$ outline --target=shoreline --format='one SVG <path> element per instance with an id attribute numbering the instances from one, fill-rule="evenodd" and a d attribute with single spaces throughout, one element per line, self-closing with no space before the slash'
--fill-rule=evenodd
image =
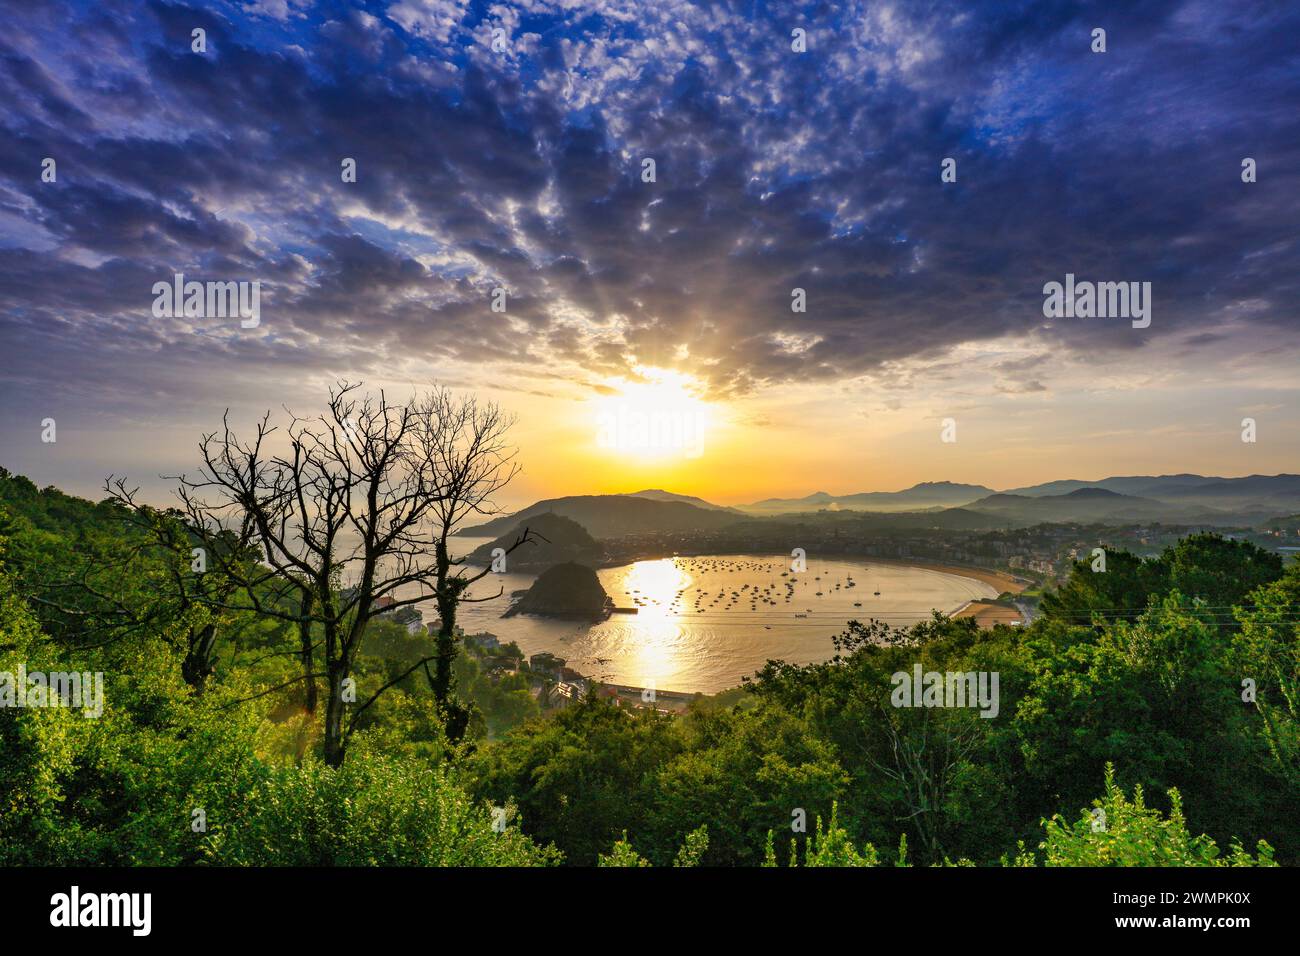
<path id="1" fill-rule="evenodd" d="M 980 581 L 994 588 L 998 594 L 1005 592 L 1019 594 L 1029 587 L 1029 583 L 1017 579 L 1006 572 L 969 566 L 943 564 L 923 559 L 916 560 L 863 556 L 863 561 L 889 565 L 915 567 L 969 578 Z"/>
<path id="2" fill-rule="evenodd" d="M 981 599 L 968 602 L 950 616 L 954 619 L 974 619 L 981 627 L 990 628 L 998 624 L 1021 625 L 1025 623 L 1025 616 L 1018 608 L 994 603 L 986 599 Z"/>
<path id="3" fill-rule="evenodd" d="M 953 619 L 973 616 L 984 627 L 997 623 L 1010 624 L 1013 617 L 1018 623 L 1023 616 L 1015 609 L 992 603 L 996 597 L 1007 591 L 1018 595 L 1029 587 L 1032 582 L 1020 580 L 1007 572 L 986 568 L 948 564 L 920 559 L 883 558 L 869 555 L 847 553 L 834 555 L 833 560 L 916 568 L 973 580 L 989 586 L 994 592 L 993 598 L 984 597 L 964 600 L 955 610 L 933 609 Z M 653 708 L 682 712 L 693 699 L 707 700 L 738 690 L 744 684 L 734 684 L 716 691 L 676 691 L 660 688 L 656 690 L 663 703 L 674 705 L 667 708 Z M 653 561 L 683 557 L 716 557 L 715 552 L 687 553 L 679 551 L 671 554 L 654 553 L 614 563 L 601 563 L 600 570 L 628 567 L 640 561 Z M 637 707 L 637 698 L 644 689 L 630 685 L 596 682 L 615 692 L 611 694 Z M 786 556 L 763 551 L 727 553 L 752 557 L 774 557 L 780 559 Z"/>
<path id="4" fill-rule="evenodd" d="M 919 568 L 976 580 L 986 584 L 995 589 L 997 596 L 1006 591 L 1017 595 L 1030 587 L 1032 582 L 1018 579 L 1008 572 L 973 566 L 946 564 L 926 559 L 889 558 L 849 552 L 818 556 L 829 560 L 847 561 Z M 601 563 L 600 570 L 625 567 L 643 560 L 659 560 L 678 557 L 708 557 L 717 556 L 717 552 L 685 552 L 679 551 L 671 554 L 652 553 L 616 563 Z M 726 553 L 755 557 L 770 557 L 785 559 L 789 556 L 763 551 L 739 551 Z"/>
<path id="5" fill-rule="evenodd" d="M 856 552 L 845 552 L 831 555 L 818 555 L 827 559 L 919 568 L 977 580 L 990 586 L 999 594 L 1006 592 L 1018 594 L 1030 587 L 1033 582 L 1019 579 L 1009 572 L 975 566 L 948 564 L 924 558 L 902 558 L 882 557 Z M 592 566 L 596 570 L 606 570 L 630 566 L 640 561 L 660 560 L 678 557 L 715 557 L 720 553 L 714 550 L 702 551 L 691 549 L 666 553 L 658 550 L 649 550 L 635 556 L 622 556 L 616 561 L 602 561 Z M 744 551 L 726 551 L 726 553 L 754 557 L 770 557 L 785 560 L 787 555 L 764 550 Z M 536 572 L 522 567 L 523 573 L 536 577 Z"/>

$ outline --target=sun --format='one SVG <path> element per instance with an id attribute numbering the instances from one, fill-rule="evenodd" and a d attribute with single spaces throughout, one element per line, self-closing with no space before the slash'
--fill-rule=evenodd
<path id="1" fill-rule="evenodd" d="M 594 402 L 598 447 L 622 456 L 644 459 L 698 458 L 702 455 L 712 421 L 709 404 L 698 397 L 699 384 L 693 377 L 685 373 L 638 365 L 633 371 L 638 378 L 613 380 L 606 383 L 614 392 Z"/>

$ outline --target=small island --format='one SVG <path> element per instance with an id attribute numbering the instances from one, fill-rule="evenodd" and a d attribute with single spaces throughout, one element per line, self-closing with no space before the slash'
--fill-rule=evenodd
<path id="1" fill-rule="evenodd" d="M 502 617 L 510 617 L 520 613 L 567 619 L 598 621 L 605 620 L 613 610 L 613 603 L 601 584 L 596 573 L 592 568 L 572 562 L 566 562 L 549 567 Z"/>

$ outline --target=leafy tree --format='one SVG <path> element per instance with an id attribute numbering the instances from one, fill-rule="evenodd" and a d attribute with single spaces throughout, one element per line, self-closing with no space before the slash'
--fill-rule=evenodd
<path id="1" fill-rule="evenodd" d="M 1250 592 L 1281 577 L 1283 568 L 1282 559 L 1278 554 L 1266 551 L 1250 542 L 1228 539 L 1214 533 L 1204 533 L 1184 538 L 1162 555 L 1160 561 L 1167 573 L 1166 593 L 1177 591 L 1195 598 L 1214 611 L 1219 619 L 1230 619 L 1230 608 L 1245 601 Z"/>
<path id="2" fill-rule="evenodd" d="M 665 866 L 678 842 L 694 828 L 707 823 L 710 833 L 707 861 L 712 866 L 756 864 L 758 838 L 777 821 L 788 826 L 795 808 L 829 807 L 848 782 L 832 748 L 803 721 L 778 708 L 766 707 L 750 712 L 692 713 L 676 723 L 682 750 L 656 770 L 652 806 L 642 844 L 655 862 Z"/>
<path id="3" fill-rule="evenodd" d="M 619 867 L 642 868 L 652 866 L 650 862 L 637 854 L 627 838 L 626 830 L 623 832 L 622 838 L 615 843 L 609 854 L 599 854 L 597 867 Z"/>
<path id="4" fill-rule="evenodd" d="M 1186 537 L 1154 559 L 1143 559 L 1123 550 L 1106 548 L 1105 571 L 1094 571 L 1091 557 L 1075 562 L 1064 586 L 1045 595 L 1039 607 L 1047 618 L 1069 623 L 1087 624 L 1097 615 L 1103 622 L 1131 617 L 1145 609 L 1149 602 L 1176 591 L 1198 600 L 1220 618 L 1229 618 L 1232 606 L 1241 602 L 1253 589 L 1277 579 L 1283 570 L 1280 557 L 1251 543 L 1229 539 L 1211 532 Z"/>
<path id="5" fill-rule="evenodd" d="M 1169 791 L 1171 809 L 1166 819 L 1158 810 L 1146 807 L 1141 785 L 1135 785 L 1133 799 L 1129 800 L 1115 782 L 1113 766 L 1108 764 L 1105 771 L 1105 795 L 1094 802 L 1095 811 L 1085 813 L 1072 825 L 1058 815 L 1044 822 L 1046 837 L 1041 846 L 1047 866 L 1149 866 L 1172 867 L 1239 866 L 1275 866 L 1272 848 L 1262 839 L 1257 846 L 1257 856 L 1253 857 L 1238 844 L 1232 846 L 1225 860 L 1215 842 L 1205 835 L 1190 837 L 1184 817 L 1181 798 L 1176 788 Z"/>
<path id="6" fill-rule="evenodd" d="M 592 695 L 547 719 L 533 721 L 508 733 L 501 741 L 483 748 L 470 759 L 475 796 L 498 803 L 513 800 L 520 808 L 523 830 L 539 842 L 556 845 L 572 864 L 590 866 L 624 831 L 643 834 L 655 802 L 657 771 L 673 756 L 684 747 L 671 717 L 651 711 L 630 712 Z"/>
<path id="7" fill-rule="evenodd" d="M 1060 588 L 1045 594 L 1040 604 L 1041 613 L 1047 618 L 1075 624 L 1088 624 L 1096 614 L 1107 620 L 1144 609 L 1152 593 L 1163 593 L 1168 581 L 1164 567 L 1144 560 L 1128 551 L 1105 547 L 1105 571 L 1094 571 L 1092 556 L 1074 562 L 1066 581 Z"/>
<path id="8" fill-rule="evenodd" d="M 1280 834 L 1289 853 L 1293 840 L 1277 811 L 1275 789 L 1264 785 L 1249 724 L 1250 712 L 1239 699 L 1240 680 L 1228 661 L 1231 638 L 1224 623 L 1174 591 L 1135 620 L 1106 626 L 1094 642 L 1078 642 L 1052 651 L 1044 646 L 1032 686 L 1017 710 L 1014 727 L 1025 758 L 1026 773 L 1021 790 L 1037 789 L 1040 806 L 1081 805 L 1108 761 L 1121 760 L 1127 787 L 1140 783 L 1157 792 L 1180 789 L 1191 824 L 1220 840 L 1249 835 Z"/>
<path id="9" fill-rule="evenodd" d="M 831 743 L 850 781 L 839 801 L 857 841 L 892 843 L 904 829 L 928 863 L 954 852 L 986 857 L 990 848 L 1010 840 L 1015 832 L 1005 809 L 1015 796 L 1012 781 L 1019 759 L 1007 725 L 1028 677 L 1019 634 L 1006 627 L 983 632 L 972 622 L 938 618 L 901 631 L 875 622 L 865 625 L 855 622 L 835 641 L 839 653 L 826 663 L 800 667 L 771 662 L 748 687 L 758 696 L 806 716 L 813 733 Z M 892 705 L 893 674 L 911 675 L 917 663 L 926 671 L 982 671 L 999 673 L 999 718 L 982 718 L 969 708 L 900 708 Z"/>
<path id="10" fill-rule="evenodd" d="M 1273 770 L 1293 793 L 1300 792 L 1300 615 L 1300 565 L 1293 565 L 1282 579 L 1257 589 L 1250 597 L 1248 606 L 1235 612 L 1241 627 L 1234 639 L 1232 662 L 1238 687 L 1253 681 L 1254 696 L 1253 705 L 1259 716 L 1258 731 L 1267 748 Z"/>
<path id="11" fill-rule="evenodd" d="M 673 862 L 673 867 L 693 867 L 700 866 L 709 845 L 708 829 L 706 825 L 702 825 L 686 835 L 686 839 Z"/>

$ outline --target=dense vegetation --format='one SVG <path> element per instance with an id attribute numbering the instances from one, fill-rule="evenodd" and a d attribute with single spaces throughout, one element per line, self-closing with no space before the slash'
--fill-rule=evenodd
<path id="1" fill-rule="evenodd" d="M 737 694 L 702 701 L 683 717 L 621 708 L 595 695 L 565 709 L 541 715 L 526 682 L 461 652 L 456 658 L 456 686 L 470 717 L 451 734 L 427 673 L 413 664 L 428 658 L 435 638 L 380 616 L 368 622 L 355 664 L 356 701 L 370 701 L 342 760 L 322 759 L 322 718 L 298 677 L 304 634 L 296 623 L 209 597 L 226 585 L 216 576 L 201 594 L 175 584 L 190 562 L 184 521 L 172 514 L 173 545 L 122 503 L 83 501 L 0 470 L 0 672 L 103 671 L 104 714 L 92 720 L 69 708 L 0 707 L 0 864 L 895 865 L 1239 865 L 1300 862 L 1300 627 L 1300 572 L 1253 546 L 1210 535 L 1194 536 L 1150 561 L 1112 550 L 1103 574 L 1080 562 L 1031 627 L 984 630 L 941 617 L 901 632 L 868 622 L 848 625 L 827 663 L 801 666 L 772 661 Z M 891 706 L 891 674 L 923 670 L 997 672 L 999 715 L 985 719 L 973 708 Z"/>

